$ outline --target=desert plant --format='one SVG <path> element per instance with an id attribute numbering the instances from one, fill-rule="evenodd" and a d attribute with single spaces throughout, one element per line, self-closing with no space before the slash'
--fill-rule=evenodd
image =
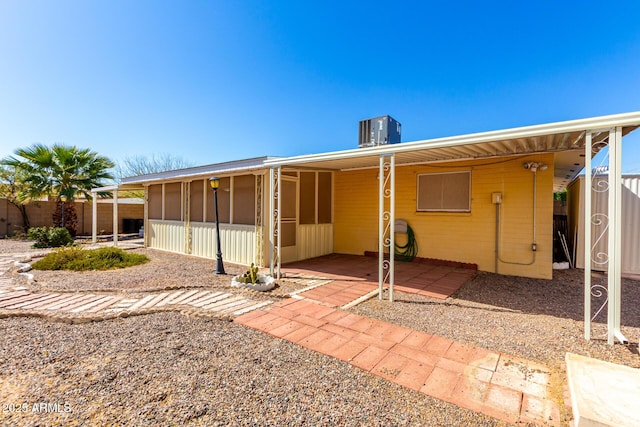
<path id="1" fill-rule="evenodd" d="M 254 284 L 258 283 L 259 280 L 258 275 L 258 267 L 253 263 L 252 263 L 248 271 L 236 279 L 239 282 L 243 283 Z"/>
<path id="2" fill-rule="evenodd" d="M 80 271 L 103 270 L 128 267 L 142 264 L 148 262 L 149 258 L 145 255 L 125 252 L 121 249 L 113 247 L 108 247 L 91 250 L 86 250 L 76 247 L 67 247 L 54 250 L 43 258 L 32 265 L 33 269 L 44 270 L 65 270 Z"/>
<path id="3" fill-rule="evenodd" d="M 69 232 L 66 228 L 57 227 L 33 227 L 28 230 L 27 236 L 29 240 L 36 240 L 32 247 L 36 248 L 57 247 L 73 244 L 74 240 Z"/>

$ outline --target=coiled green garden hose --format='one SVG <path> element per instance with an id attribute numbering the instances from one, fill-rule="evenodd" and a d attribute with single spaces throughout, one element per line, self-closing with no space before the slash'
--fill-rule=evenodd
<path id="1" fill-rule="evenodd" d="M 395 242 L 395 251 L 394 249 L 395 256 L 395 260 L 400 261 L 408 262 L 412 261 L 417 256 L 418 252 L 418 245 L 413 231 L 411 227 L 407 223 L 407 243 L 404 245 L 400 245 Z"/>

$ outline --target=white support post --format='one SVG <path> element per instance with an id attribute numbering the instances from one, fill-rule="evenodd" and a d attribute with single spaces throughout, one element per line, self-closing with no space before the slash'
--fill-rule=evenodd
<path id="1" fill-rule="evenodd" d="M 95 244 L 97 243 L 97 199 L 98 195 L 97 192 L 92 191 L 92 243 Z"/>
<path id="2" fill-rule="evenodd" d="M 381 155 L 379 167 L 379 242 L 378 249 L 379 253 L 378 272 L 379 287 L 378 288 L 378 294 L 379 300 L 383 298 L 384 285 L 388 279 L 389 289 L 389 300 L 393 301 L 394 270 L 395 268 L 394 257 L 395 239 L 394 235 L 395 229 L 395 165 L 395 158 L 393 154 L 391 155 Z M 389 259 L 385 261 L 385 249 L 388 248 L 388 253 Z"/>
<path id="3" fill-rule="evenodd" d="M 609 292 L 607 340 L 609 344 L 613 344 L 615 337 L 622 342 L 626 342 L 620 331 L 621 287 L 621 194 L 622 190 L 621 169 L 621 149 L 622 133 L 621 128 L 617 127 L 609 132 L 609 196 L 608 200 L 609 220 L 608 251 L 609 255 L 608 276 L 608 288 Z"/>
<path id="4" fill-rule="evenodd" d="M 269 186 L 268 184 L 269 209 L 268 216 L 269 214 L 269 246 L 270 268 L 270 275 L 273 276 L 274 272 L 275 257 L 274 250 L 275 245 L 274 228 L 275 217 L 274 216 L 275 213 L 274 186 L 275 173 L 274 168 L 269 168 Z"/>
<path id="5" fill-rule="evenodd" d="M 282 247 L 281 242 L 281 238 L 282 226 L 281 228 L 282 211 L 281 207 L 282 201 L 281 193 L 282 185 L 282 169 L 278 167 L 277 176 L 277 188 L 275 194 L 277 201 L 277 247 L 276 270 L 276 279 L 281 279 L 281 253 Z"/>
<path id="6" fill-rule="evenodd" d="M 379 222 L 378 253 L 379 257 L 378 262 L 378 297 L 381 301 L 383 297 L 384 277 L 384 217 L 385 206 L 384 199 L 385 174 L 384 167 L 384 157 L 380 155 L 379 164 L 379 171 L 378 175 L 379 185 Z"/>
<path id="7" fill-rule="evenodd" d="M 394 279 L 395 271 L 395 155 L 391 155 L 390 158 L 390 205 L 389 210 L 390 214 L 389 223 L 390 236 L 389 241 L 389 300 L 393 302 Z"/>
<path id="8" fill-rule="evenodd" d="M 281 186 L 281 167 L 274 167 L 270 169 L 269 198 L 269 204 L 270 228 L 269 232 L 270 250 L 270 274 L 278 279 L 281 277 L 281 260 L 280 256 L 281 250 L 281 241 L 280 237 L 281 225 L 281 198 L 279 193 Z"/>
<path id="9" fill-rule="evenodd" d="M 584 288 L 584 336 L 586 340 L 590 340 L 591 336 L 591 244 L 591 236 L 592 198 L 592 136 L 591 132 L 587 132 L 585 136 L 585 176 L 583 194 L 584 192 Z"/>
<path id="10" fill-rule="evenodd" d="M 118 216 L 118 193 L 117 189 L 113 191 L 113 242 L 114 246 L 118 246 L 118 223 L 119 225 Z"/>

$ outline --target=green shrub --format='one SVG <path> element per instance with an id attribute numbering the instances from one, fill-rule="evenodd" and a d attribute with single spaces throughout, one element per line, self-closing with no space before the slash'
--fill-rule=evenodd
<path id="1" fill-rule="evenodd" d="M 66 228 L 58 227 L 33 227 L 28 230 L 28 236 L 29 240 L 35 240 L 35 244 L 31 245 L 35 248 L 58 247 L 72 244 L 74 241 L 70 233 Z"/>
<path id="2" fill-rule="evenodd" d="M 73 238 L 70 233 L 68 229 L 60 227 L 51 227 L 48 231 L 49 247 L 56 247 L 65 246 L 74 242 Z"/>
<path id="3" fill-rule="evenodd" d="M 76 247 L 64 247 L 53 251 L 40 260 L 32 264 L 32 268 L 40 270 L 67 270 L 78 271 L 105 270 L 133 266 L 145 263 L 149 261 L 147 255 L 126 252 L 121 249 L 113 247 L 108 247 L 92 250 L 86 250 Z"/>
<path id="4" fill-rule="evenodd" d="M 33 240 L 37 241 L 32 246 L 38 248 L 43 247 L 47 247 L 48 244 L 47 229 L 46 227 L 33 227 L 29 228 L 27 236 L 29 240 Z"/>

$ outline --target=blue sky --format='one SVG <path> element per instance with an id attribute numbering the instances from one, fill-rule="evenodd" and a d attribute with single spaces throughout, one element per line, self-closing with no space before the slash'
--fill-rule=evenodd
<path id="1" fill-rule="evenodd" d="M 388 114 L 403 124 L 403 142 L 422 139 L 640 110 L 640 1 L 418 1 L 414 2 L 290 1 L 136 1 L 0 0 L 0 158 L 32 143 L 61 143 L 91 148 L 115 160 L 150 153 L 174 153 L 197 165 L 265 155 L 293 155 L 356 148 L 358 120 Z M 624 140 L 623 170 L 640 172 L 640 130 Z"/>

